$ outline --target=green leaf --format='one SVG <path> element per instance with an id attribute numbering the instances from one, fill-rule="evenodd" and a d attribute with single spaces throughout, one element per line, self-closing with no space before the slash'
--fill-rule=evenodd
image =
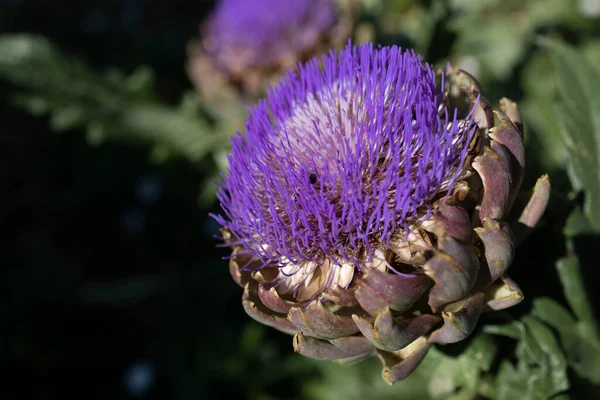
<path id="1" fill-rule="evenodd" d="M 75 58 L 66 56 L 55 46 L 42 36 L 22 35 L 0 35 L 0 78 L 8 81 L 23 89 L 14 98 L 15 103 L 36 115 L 49 113 L 52 130 L 61 131 L 82 128 L 86 130 L 90 144 L 99 144 L 108 139 L 124 140 L 130 142 L 141 142 L 163 150 L 162 154 L 183 156 L 194 162 L 202 160 L 212 151 L 227 145 L 226 137 L 215 133 L 199 115 L 190 113 L 180 107 L 171 107 L 160 103 L 154 93 L 154 75 L 150 68 L 141 65 L 128 76 L 116 69 L 111 69 L 101 75 L 95 73 Z"/>
<path id="2" fill-rule="evenodd" d="M 372 357 L 359 363 L 344 365 L 333 363 L 316 363 L 321 373 L 320 378 L 308 381 L 303 384 L 303 398 L 310 400 L 361 400 L 369 398 L 381 400 L 391 400 L 401 398 L 429 399 L 427 384 L 430 376 L 417 373 L 418 369 L 406 379 L 397 383 L 391 388 L 381 379 L 381 364 L 376 357 Z M 428 355 L 421 365 L 427 365 Z"/>
<path id="3" fill-rule="evenodd" d="M 595 325 L 593 314 L 585 288 L 582 281 L 579 263 L 576 257 L 572 256 L 558 260 L 557 264 L 557 268 L 567 301 L 578 319 L 586 324 Z"/>
<path id="4" fill-rule="evenodd" d="M 440 398 L 449 399 L 474 398 L 478 391 L 478 385 L 483 373 L 487 372 L 495 358 L 497 351 L 497 347 L 490 335 L 480 334 L 473 338 L 466 349 L 458 357 L 453 357 L 445 355 L 436 349 L 431 350 L 433 354 L 440 353 L 439 359 L 433 369 L 429 368 L 430 374 L 430 380 L 428 385 L 429 393 L 432 398 Z"/>
<path id="5" fill-rule="evenodd" d="M 531 348 L 539 351 L 535 355 L 539 364 L 543 366 L 548 366 L 549 370 L 546 374 L 544 370 L 540 375 L 540 379 L 534 387 L 536 393 L 547 391 L 549 397 L 554 395 L 569 388 L 569 383 L 566 371 L 567 364 L 565 358 L 562 353 L 551 330 L 546 326 L 534 318 L 526 317 L 523 320 L 527 329 L 531 336 L 531 343 L 527 343 Z"/>
<path id="6" fill-rule="evenodd" d="M 522 84 L 526 97 L 519 103 L 526 125 L 526 132 L 534 132 L 534 135 L 525 134 L 526 146 L 537 153 L 547 169 L 552 169 L 557 167 L 564 168 L 567 157 L 567 153 L 564 143 L 563 133 L 555 109 L 555 100 L 558 94 L 558 90 L 554 81 L 554 69 L 549 55 L 544 52 L 536 52 L 524 66 L 521 77 Z M 539 147 L 543 147 L 543 151 L 538 151 Z"/>
<path id="7" fill-rule="evenodd" d="M 448 25 L 459 35 L 453 47 L 453 53 L 463 56 L 470 55 L 479 59 L 486 70 L 490 71 L 492 75 L 498 78 L 507 78 L 523 55 L 525 50 L 525 32 L 522 26 L 517 26 L 513 24 L 506 18 L 483 19 L 477 16 L 468 15 L 457 18 Z"/>
<path id="8" fill-rule="evenodd" d="M 434 347 L 429 352 L 418 368 L 407 378 L 395 384 L 390 388 L 381 378 L 381 363 L 373 357 L 360 363 L 348 365 L 341 365 L 334 363 L 316 363 L 322 374 L 322 379 L 305 382 L 304 386 L 305 398 L 323 400 L 360 400 L 371 398 L 380 400 L 405 398 L 410 399 L 442 399 L 449 400 L 474 399 L 489 386 L 488 372 L 497 354 L 496 344 L 490 335 L 479 334 L 474 336 L 460 354 L 456 356 L 449 355 Z M 446 347 L 456 346 L 461 347 L 464 343 Z"/>
<path id="9" fill-rule="evenodd" d="M 575 320 L 571 314 L 563 307 L 554 300 L 547 298 L 539 298 L 534 301 L 533 315 L 551 326 L 558 332 L 561 346 L 564 350 L 569 364 L 577 373 L 581 377 L 587 379 L 592 383 L 596 384 L 600 384 L 600 347 L 598 344 L 598 338 L 589 328 L 585 322 Z"/>
<path id="10" fill-rule="evenodd" d="M 514 399 L 526 399 L 523 394 L 527 392 L 527 380 L 523 378 L 520 371 L 508 360 L 502 360 L 496 379 L 495 400 Z"/>
<path id="11" fill-rule="evenodd" d="M 576 371 L 579 376 L 588 380 L 594 384 L 600 384 L 600 334 L 581 276 L 579 261 L 574 254 L 557 261 L 557 269 L 563 288 L 565 296 L 574 316 L 569 313 L 565 308 L 553 300 L 546 298 L 542 298 L 534 300 L 533 314 L 541 320 L 553 327 L 558 332 L 561 345 L 565 351 L 570 366 Z M 571 219 L 570 226 L 576 221 L 583 221 L 580 219 Z M 571 227 L 571 231 L 578 229 Z"/>
<path id="12" fill-rule="evenodd" d="M 573 245 L 573 239 L 580 235 L 588 235 L 594 232 L 593 227 L 580 208 L 576 208 L 567 219 L 565 234 L 567 241 L 568 255 L 556 262 L 557 273 L 561 282 L 566 300 L 573 314 L 553 299 L 547 298 L 539 298 L 534 300 L 532 315 L 552 327 L 558 333 L 560 344 L 568 361 L 569 366 L 574 369 L 578 376 L 587 380 L 593 384 L 600 385 L 600 334 L 581 274 L 581 267 Z"/>
<path id="13" fill-rule="evenodd" d="M 600 112 L 600 71 L 580 52 L 558 40 L 545 38 L 539 41 L 550 52 L 556 69 L 558 86 L 561 97 L 557 107 L 557 113 L 563 129 L 567 149 L 569 154 L 568 161 L 568 172 L 573 185 L 576 189 L 585 191 L 584 211 L 595 230 L 600 230 Z"/>
<path id="14" fill-rule="evenodd" d="M 509 337 L 516 340 L 520 339 L 522 335 L 522 332 L 518 325 L 517 325 L 513 322 L 501 325 L 487 325 L 483 328 L 486 333 Z"/>
<path id="15" fill-rule="evenodd" d="M 554 300 L 546 297 L 534 298 L 532 315 L 533 315 L 541 320 L 554 327 L 564 326 L 567 327 L 572 327 L 576 322 L 575 318 L 562 306 Z"/>
<path id="16" fill-rule="evenodd" d="M 547 399 L 569 389 L 569 382 L 567 376 L 567 363 L 557 342 L 552 331 L 545 324 L 530 316 L 525 316 L 520 321 L 516 321 L 509 324 L 494 327 L 490 326 L 485 327 L 486 332 L 494 333 L 513 338 L 517 337 L 518 341 L 516 351 L 518 362 L 514 366 L 507 358 L 501 362 L 500 367 L 495 383 L 495 399 L 501 400 L 506 399 Z"/>
<path id="17" fill-rule="evenodd" d="M 593 234 L 596 232 L 593 226 L 586 216 L 581 208 L 577 207 L 571 213 L 568 217 L 566 224 L 564 228 L 564 233 L 567 238 L 567 243 L 569 247 L 571 247 L 570 240 L 576 236 L 580 235 Z"/>
<path id="18" fill-rule="evenodd" d="M 575 26 L 581 29 L 585 26 L 593 27 L 593 23 L 581 15 L 577 1 L 567 0 L 531 0 L 524 2 L 517 0 L 522 5 L 524 13 L 527 15 L 527 22 L 532 28 L 532 33 L 535 27 L 554 25 L 554 26 L 563 25 L 570 25 Z"/>
<path id="19" fill-rule="evenodd" d="M 448 25 L 458 36 L 453 46 L 453 53 L 458 57 L 469 55 L 476 57 L 482 64 L 484 72 L 488 72 L 494 77 L 506 80 L 513 72 L 517 64 L 528 55 L 527 51 L 534 33 L 541 27 L 554 26 L 568 24 L 579 26 L 587 22 L 578 11 L 574 0 L 451 0 L 449 4 L 452 12 Z"/>

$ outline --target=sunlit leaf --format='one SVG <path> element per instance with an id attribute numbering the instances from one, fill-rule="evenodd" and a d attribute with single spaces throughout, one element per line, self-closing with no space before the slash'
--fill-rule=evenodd
<path id="1" fill-rule="evenodd" d="M 556 68 L 558 86 L 561 96 L 557 108 L 557 112 L 563 128 L 565 139 L 569 154 L 568 161 L 568 172 L 573 185 L 576 189 L 585 191 L 584 211 L 592 225 L 596 230 L 600 229 L 600 112 L 600 72 L 582 53 L 557 40 L 551 39 L 542 39 L 541 44 L 549 50 Z"/>
<path id="2" fill-rule="evenodd" d="M 524 67 L 521 75 L 521 79 L 526 98 L 519 102 L 519 107 L 523 114 L 526 127 L 526 133 L 525 137 L 526 143 L 531 145 L 536 151 L 544 165 L 550 168 L 564 168 L 567 156 L 567 151 L 564 145 L 564 140 L 558 117 L 555 111 L 555 100 L 558 94 L 552 62 L 549 56 L 544 52 L 536 52 Z M 535 136 L 529 133 L 535 133 Z"/>

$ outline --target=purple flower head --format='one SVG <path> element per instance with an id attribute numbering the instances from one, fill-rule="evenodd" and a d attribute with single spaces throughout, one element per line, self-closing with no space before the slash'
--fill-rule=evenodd
<path id="1" fill-rule="evenodd" d="M 223 69 L 240 69 L 246 67 L 259 67 L 273 64 L 289 56 L 312 48 L 326 30 L 330 29 L 336 22 L 336 8 L 332 0 L 220 0 L 209 23 L 204 45 L 206 50 Z"/>
<path id="2" fill-rule="evenodd" d="M 217 221 L 231 232 L 234 246 L 241 246 L 264 266 L 282 269 L 292 275 L 304 266 L 336 265 L 361 270 L 396 238 L 407 234 L 412 226 L 427 217 L 431 203 L 442 192 L 447 193 L 463 170 L 463 165 L 475 127 L 470 118 L 459 122 L 456 113 L 441 104 L 442 90 L 436 86 L 435 71 L 412 51 L 403 51 L 397 47 L 374 48 L 371 43 L 353 47 L 349 44 L 344 50 L 323 57 L 321 66 L 316 58 L 290 73 L 252 109 L 245 125 L 245 132 L 232 137 L 232 152 L 229 158 L 229 172 L 218 195 L 225 216 L 217 216 Z"/>

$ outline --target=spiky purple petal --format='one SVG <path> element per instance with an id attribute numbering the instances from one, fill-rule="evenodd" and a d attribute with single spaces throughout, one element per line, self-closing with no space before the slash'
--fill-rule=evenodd
<path id="1" fill-rule="evenodd" d="M 232 152 L 229 158 L 229 172 L 218 195 L 225 215 L 217 217 L 218 222 L 231 231 L 234 238 L 265 265 L 282 267 L 288 264 L 299 265 L 311 260 L 321 265 L 325 256 L 335 263 L 350 262 L 360 269 L 362 259 L 372 257 L 376 248 L 388 244 L 393 235 L 401 232 L 427 212 L 428 202 L 441 191 L 450 189 L 460 173 L 475 126 L 470 119 L 459 122 L 453 110 L 444 110 L 439 103 L 441 89 L 436 87 L 435 71 L 413 52 L 394 47 L 374 48 L 372 43 L 354 47 L 349 44 L 343 51 L 323 56 L 321 68 L 316 58 L 290 73 L 252 109 L 245 125 L 245 131 L 232 138 Z"/>

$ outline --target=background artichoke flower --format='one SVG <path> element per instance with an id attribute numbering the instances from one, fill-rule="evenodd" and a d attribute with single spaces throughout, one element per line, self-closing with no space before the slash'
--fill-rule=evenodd
<path id="1" fill-rule="evenodd" d="M 211 97 L 218 96 L 224 85 L 239 89 L 243 94 L 253 96 L 261 95 L 266 89 L 269 82 L 273 82 L 288 68 L 347 40 L 352 26 L 352 16 L 351 7 L 339 6 L 332 0 L 302 0 L 298 1 L 264 0 L 221 0 L 202 27 L 202 39 L 200 43 L 192 42 L 188 48 L 189 60 L 187 69 L 191 80 L 204 96 Z"/>
<path id="2" fill-rule="evenodd" d="M 257 321 L 294 335 L 294 350 L 314 359 L 353 361 L 377 352 L 384 366 L 383 376 L 389 385 L 405 377 L 420 363 L 432 343 L 453 343 L 469 337 L 483 311 L 508 308 L 523 299 L 519 287 L 506 276 L 517 244 L 536 223 L 546 207 L 550 185 L 546 176 L 540 178 L 532 195 L 511 221 L 509 216 L 521 184 L 525 159 L 520 115 L 514 102 L 502 98 L 499 111 L 494 112 L 474 79 L 464 72 L 449 68 L 436 85 L 436 73 L 413 52 L 403 52 L 397 47 L 374 48 L 370 43 L 355 48 L 349 44 L 342 52 L 323 57 L 321 69 L 316 58 L 285 77 L 249 114 L 244 133 L 233 137 L 228 174 L 219 195 L 225 216 L 217 216 L 227 244 L 233 248 L 229 267 L 236 282 L 244 288 L 243 307 Z"/>

